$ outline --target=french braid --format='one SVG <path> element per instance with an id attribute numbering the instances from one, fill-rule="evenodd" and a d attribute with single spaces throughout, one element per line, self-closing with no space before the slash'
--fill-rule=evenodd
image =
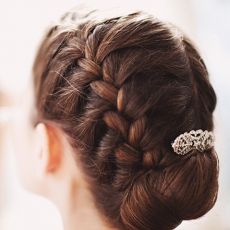
<path id="1" fill-rule="evenodd" d="M 142 12 L 133 13 L 125 16 L 99 20 L 95 20 L 95 11 L 84 15 L 74 12 L 64 15 L 60 23 L 49 30 L 41 45 L 34 64 L 34 73 L 37 105 L 38 111 L 38 120 L 51 120 L 59 124 L 68 135 L 72 145 L 76 150 L 76 156 L 86 176 L 95 199 L 95 204 L 112 225 L 124 229 L 136 230 L 165 229 L 173 229 L 185 219 L 192 219 L 201 216 L 211 209 L 215 202 L 217 190 L 217 158 L 213 149 L 198 155 L 195 150 L 183 157 L 174 154 L 171 145 L 171 141 L 180 134 L 189 130 L 201 128 L 211 130 L 213 129 L 212 113 L 215 109 L 216 101 L 215 93 L 209 81 L 206 68 L 198 53 L 188 39 L 181 40 L 181 33 L 174 27 Z M 197 180 L 196 184 L 191 182 Z"/>

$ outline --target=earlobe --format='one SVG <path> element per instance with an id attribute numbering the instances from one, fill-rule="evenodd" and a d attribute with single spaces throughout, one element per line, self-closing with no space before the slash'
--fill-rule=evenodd
<path id="1" fill-rule="evenodd" d="M 36 174 L 40 178 L 50 173 L 54 173 L 58 168 L 60 166 L 61 154 L 60 142 L 58 139 L 58 137 L 56 129 L 43 123 L 39 123 L 36 127 L 37 140 L 36 159 L 37 163 Z"/>

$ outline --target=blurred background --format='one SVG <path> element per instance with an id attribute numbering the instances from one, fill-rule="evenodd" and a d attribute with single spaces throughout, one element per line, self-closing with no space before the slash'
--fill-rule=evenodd
<path id="1" fill-rule="evenodd" d="M 45 28 L 63 13 L 79 3 L 85 1 L 71 0 L 61 0 L 57 1 L 51 0 L 0 0 L 0 119 L 0 230 L 62 230 L 62 223 L 58 211 L 50 202 L 43 198 L 31 194 L 24 190 L 18 181 L 14 158 L 14 153 L 11 136 L 9 130 L 11 122 L 13 116 L 17 116 L 17 110 L 14 109 L 18 96 L 24 89 L 31 75 L 31 69 L 36 50 Z M 215 145 L 220 161 L 220 186 L 218 199 L 214 208 L 201 219 L 185 222 L 176 229 L 181 230 L 230 230 L 230 156 L 228 152 L 230 145 L 229 137 L 230 133 L 230 41 L 230 0 L 151 0 L 131 1 L 122 0 L 115 3 L 124 7 L 131 5 L 149 12 L 161 19 L 172 22 L 179 27 L 193 40 L 200 51 L 209 71 L 211 82 L 217 94 L 218 103 L 214 115 L 216 140 Z M 113 1 L 107 0 L 95 1 L 99 5 L 115 5 Z"/>

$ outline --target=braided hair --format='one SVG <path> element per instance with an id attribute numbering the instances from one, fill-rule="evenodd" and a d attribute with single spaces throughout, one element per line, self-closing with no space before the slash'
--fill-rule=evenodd
<path id="1" fill-rule="evenodd" d="M 193 44 L 179 29 L 172 25 L 143 12 L 135 12 L 125 15 L 109 17 L 109 11 L 107 16 L 103 18 L 99 17 L 101 11 L 94 11 L 83 13 L 79 10 L 73 10 L 62 17 L 60 22 L 50 28 L 44 38 L 36 56 L 33 71 L 36 96 L 37 120 L 45 122 L 52 121 L 59 125 L 67 135 L 72 146 L 75 151 L 75 157 L 83 171 L 93 195 L 96 207 L 110 224 L 121 229 L 136 230 L 163 230 L 172 229 L 179 225 L 183 220 L 195 219 L 203 215 L 212 208 L 216 201 L 218 188 L 218 160 L 214 148 L 199 153 L 195 149 L 185 156 L 175 155 L 170 143 L 180 134 L 193 129 L 213 130 L 213 119 L 212 114 L 216 105 L 216 95 L 210 83 L 207 70 L 203 61 Z"/>

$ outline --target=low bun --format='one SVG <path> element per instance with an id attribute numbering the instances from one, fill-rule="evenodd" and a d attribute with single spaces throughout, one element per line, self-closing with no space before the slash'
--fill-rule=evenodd
<path id="1" fill-rule="evenodd" d="M 160 229 L 158 230 L 165 229 L 163 230 L 173 229 L 181 223 L 181 220 L 178 219 L 177 214 L 174 209 L 176 206 L 175 200 L 170 201 L 170 199 L 166 196 L 162 195 L 162 191 L 158 191 L 157 188 L 153 188 L 152 185 L 162 180 L 164 176 L 164 172 L 160 172 L 145 173 L 143 172 L 135 181 L 125 195 L 124 200 L 121 207 L 121 217 L 124 224 L 128 230 L 138 230 L 143 229 L 147 230 Z"/>
<path id="2" fill-rule="evenodd" d="M 136 174 L 130 183 L 131 185 L 126 191 L 121 207 L 121 218 L 127 229 L 136 230 L 142 229 L 151 230 L 155 229 L 160 230 L 168 230 L 173 229 L 177 226 L 184 220 L 196 219 L 209 211 L 213 206 L 217 198 L 217 187 L 218 163 L 214 149 L 202 153 L 194 151 L 189 153 L 188 156 L 178 156 L 176 162 L 171 163 L 167 162 L 168 155 L 173 153 L 166 154 L 162 162 L 165 161 L 164 165 L 159 165 L 148 171 L 142 171 Z M 206 170 L 210 168 L 214 170 Z"/>
<path id="3" fill-rule="evenodd" d="M 212 208 L 216 201 L 218 189 L 218 159 L 213 147 L 201 153 L 194 149 L 185 155 L 179 155 L 174 152 L 171 143 L 179 134 L 199 129 L 213 131 L 213 119 L 212 114 L 216 105 L 216 95 L 210 83 L 207 70 L 202 59 L 190 40 L 172 25 L 161 21 L 152 16 L 142 12 L 137 12 L 111 18 L 109 12 L 106 18 L 101 19 L 100 11 L 93 11 L 86 14 L 74 10 L 69 15 L 65 15 L 57 26 L 50 29 L 39 50 L 34 65 L 34 80 L 38 115 L 37 119 L 56 122 L 69 137 L 71 145 L 76 152 L 76 161 L 83 172 L 94 199 L 95 205 L 111 226 L 124 230 L 172 230 L 184 220 L 194 219 L 202 216 Z M 99 19 L 95 20 L 99 14 Z"/>

